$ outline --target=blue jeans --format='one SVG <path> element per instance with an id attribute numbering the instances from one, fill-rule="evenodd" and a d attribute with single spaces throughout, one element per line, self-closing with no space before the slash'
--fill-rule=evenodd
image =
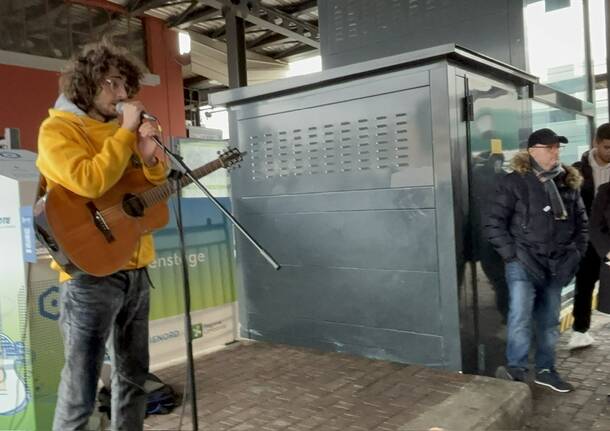
<path id="1" fill-rule="evenodd" d="M 537 280 L 530 275 L 519 261 L 513 261 L 506 264 L 505 274 L 509 292 L 509 307 L 507 329 L 507 346 L 506 353 L 508 367 L 528 368 L 528 355 L 533 331 L 531 326 L 535 325 L 536 345 L 535 365 L 537 370 L 554 368 L 555 362 L 555 350 L 559 335 L 559 319 L 561 303 L 561 294 L 562 286 L 552 279 L 548 279 L 543 282 Z"/>
<path id="2" fill-rule="evenodd" d="M 65 363 L 61 375 L 53 427 L 57 431 L 83 430 L 93 412 L 97 390 L 97 384 L 107 345 L 112 365 L 112 377 L 111 424 L 112 430 L 142 431 L 145 412 L 146 394 L 143 387 L 148 373 L 149 360 L 148 339 L 149 281 L 145 268 L 140 270 L 120 271 L 107 277 L 80 276 L 63 283 L 60 290 L 60 329 L 63 335 Z"/>

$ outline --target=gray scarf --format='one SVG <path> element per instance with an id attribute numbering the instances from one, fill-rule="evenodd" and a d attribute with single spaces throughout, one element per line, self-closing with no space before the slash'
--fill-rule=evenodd
<path id="1" fill-rule="evenodd" d="M 530 157 L 530 160 L 533 171 L 537 178 L 543 183 L 546 193 L 550 200 L 553 213 L 555 220 L 567 220 L 567 213 L 566 209 L 555 182 L 552 180 L 565 171 L 559 163 L 551 169 L 546 171 L 536 162 L 534 158 Z"/>

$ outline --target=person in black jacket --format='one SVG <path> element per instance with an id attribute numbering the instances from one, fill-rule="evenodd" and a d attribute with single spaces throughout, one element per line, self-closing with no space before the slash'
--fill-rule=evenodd
<path id="1" fill-rule="evenodd" d="M 573 331 L 568 344 L 568 348 L 573 349 L 586 347 L 592 345 L 595 341 L 588 331 L 590 327 L 592 296 L 595 284 L 600 277 L 600 258 L 591 242 L 590 242 L 576 275 L 576 281 L 573 311 L 574 322 L 572 327 Z M 593 149 L 584 153 L 581 160 L 573 165 L 580 171 L 584 179 L 581 189 L 581 195 L 589 217 L 591 217 L 591 209 L 593 201 L 599 187 L 610 180 L 610 123 L 605 123 L 597 128 Z M 589 235 L 593 237 L 593 228 Z M 601 293 L 602 298 L 605 293 Z"/>
<path id="2" fill-rule="evenodd" d="M 593 202 L 591 212 L 591 241 L 601 259 L 600 276 L 600 285 L 598 299 L 598 310 L 604 313 L 610 314 L 610 214 L 610 182 L 600 185 Z"/>
<path id="3" fill-rule="evenodd" d="M 562 288 L 569 283 L 576 273 L 580 260 L 587 248 L 587 217 L 579 190 L 583 178 L 576 169 L 559 163 L 559 153 L 560 143 L 567 143 L 567 138 L 556 135 L 551 129 L 540 129 L 529 135 L 527 151 L 520 152 L 512 160 L 513 172 L 507 175 L 500 181 L 494 201 L 486 218 L 484 226 L 487 237 L 505 262 L 505 272 L 509 293 L 509 311 L 507 327 L 507 366 L 498 368 L 495 376 L 512 380 L 526 381 L 529 351 L 534 323 L 537 345 L 535 360 L 536 374 L 535 383 L 560 392 L 573 391 L 573 386 L 562 379 L 555 369 L 555 349 L 559 334 L 559 318 Z"/>

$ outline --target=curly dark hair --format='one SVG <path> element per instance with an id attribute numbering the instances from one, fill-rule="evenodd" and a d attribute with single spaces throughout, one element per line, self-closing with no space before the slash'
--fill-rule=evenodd
<path id="1" fill-rule="evenodd" d="M 60 89 L 65 96 L 86 113 L 93 107 L 94 99 L 98 92 L 102 81 L 113 65 L 126 80 L 126 91 L 129 98 L 133 97 L 139 90 L 140 86 L 139 82 L 143 75 L 143 70 L 127 52 L 116 47 L 103 43 L 85 46 L 80 54 L 72 58 L 61 73 L 59 83 Z"/>

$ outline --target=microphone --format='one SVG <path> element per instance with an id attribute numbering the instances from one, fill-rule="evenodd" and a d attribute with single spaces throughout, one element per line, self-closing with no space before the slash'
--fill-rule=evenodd
<path id="1" fill-rule="evenodd" d="M 144 119 L 154 121 L 158 121 L 157 117 L 153 115 L 146 112 L 142 111 L 141 116 Z M 118 102 L 115 107 L 117 113 L 122 114 L 123 112 L 124 106 L 124 102 Z"/>

